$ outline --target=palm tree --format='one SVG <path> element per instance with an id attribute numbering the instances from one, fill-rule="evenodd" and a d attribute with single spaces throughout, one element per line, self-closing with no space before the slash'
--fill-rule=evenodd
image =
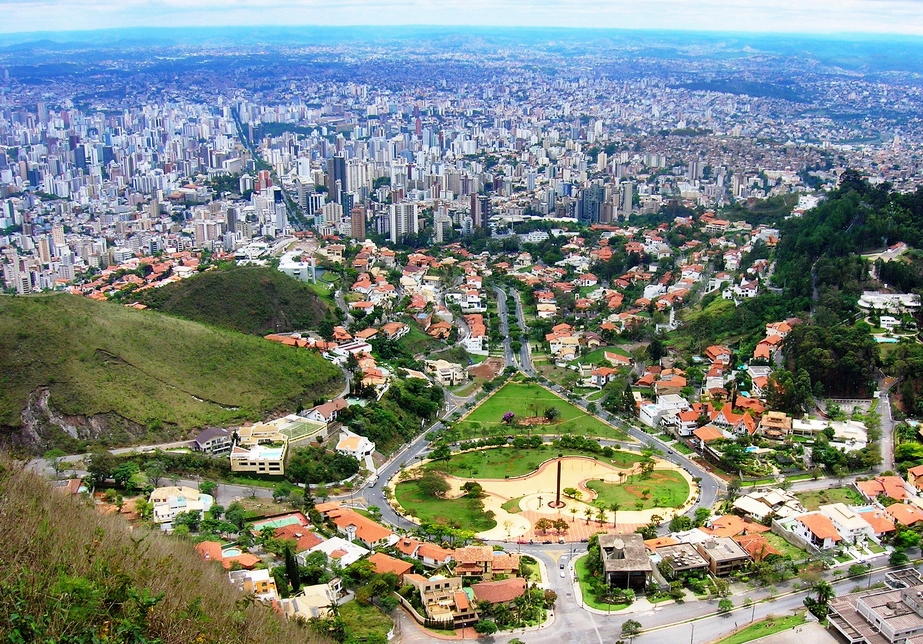
<path id="1" fill-rule="evenodd" d="M 593 514 L 593 509 L 589 507 L 587 507 L 584 512 L 586 519 L 586 525 L 588 525 L 591 518 L 592 518 Z"/>
<path id="2" fill-rule="evenodd" d="M 605 521 L 606 517 L 606 512 L 603 508 L 599 508 L 597 511 L 597 520 L 601 526 Z"/>
<path id="3" fill-rule="evenodd" d="M 836 596 L 835 592 L 831 584 L 824 580 L 819 580 L 812 586 L 812 591 L 816 593 L 817 597 L 817 603 L 826 606 L 829 602 L 832 599 Z"/>
<path id="4" fill-rule="evenodd" d="M 621 507 L 620 503 L 615 502 L 615 503 L 610 504 L 609 508 L 613 515 L 613 528 L 617 528 L 617 513 Z"/>
<path id="5" fill-rule="evenodd" d="M 578 512 L 578 509 L 574 507 L 570 509 L 570 513 L 572 514 L 572 524 L 574 521 L 575 517 Z"/>

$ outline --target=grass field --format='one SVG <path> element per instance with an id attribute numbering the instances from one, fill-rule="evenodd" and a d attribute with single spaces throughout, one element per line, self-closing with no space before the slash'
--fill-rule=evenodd
<path id="1" fill-rule="evenodd" d="M 441 465 L 448 473 L 461 478 L 484 479 L 500 479 L 528 474 L 536 470 L 542 462 L 563 455 L 574 455 L 595 457 L 601 462 L 610 463 L 619 467 L 628 467 L 642 460 L 643 456 L 629 452 L 618 451 L 610 458 L 576 449 L 565 449 L 548 446 L 520 449 L 512 447 L 484 449 L 457 454 Z"/>
<path id="2" fill-rule="evenodd" d="M 590 591 L 590 586 L 591 574 L 585 566 L 587 554 L 575 560 L 575 568 L 584 604 L 592 608 L 605 611 L 616 611 L 627 608 L 628 604 L 608 604 L 597 601 Z"/>
<path id="3" fill-rule="evenodd" d="M 343 378 L 338 369 L 312 351 L 298 350 L 258 338 L 148 311 L 140 311 L 76 296 L 0 297 L 0 425 L 18 427 L 22 410 L 36 391 L 47 386 L 51 405 L 60 412 L 76 416 L 101 415 L 108 428 L 98 440 L 111 446 L 141 440 L 155 442 L 185 436 L 190 429 L 212 425 L 223 426 L 259 418 L 268 413 L 294 410 L 338 390 Z"/>
<path id="4" fill-rule="evenodd" d="M 765 637 L 803 624 L 807 621 L 803 612 L 796 615 L 785 617 L 768 617 L 764 620 L 755 623 L 726 638 L 719 640 L 717 644 L 743 644 L 759 638 Z"/>
<path id="5" fill-rule="evenodd" d="M 486 518 L 480 507 L 472 507 L 470 500 L 465 498 L 455 499 L 443 499 L 425 495 L 419 491 L 416 481 L 405 481 L 397 484 L 394 491 L 396 499 L 406 512 L 415 514 L 416 518 L 422 521 L 479 532 L 491 529 L 496 526 L 496 520 Z"/>
<path id="6" fill-rule="evenodd" d="M 521 513 L 521 508 L 519 504 L 524 497 L 520 496 L 515 498 L 510 499 L 501 505 L 502 509 L 511 514 Z"/>
<path id="7" fill-rule="evenodd" d="M 846 488 L 829 489 L 803 492 L 796 493 L 795 495 L 801 502 L 807 510 L 817 510 L 819 506 L 834 503 L 843 503 L 847 505 L 863 504 L 864 500 L 858 492 L 852 489 Z"/>
<path id="8" fill-rule="evenodd" d="M 628 357 L 630 354 L 622 348 L 614 346 L 602 347 L 589 352 L 585 355 L 578 358 L 570 363 L 571 364 L 581 363 L 585 364 L 589 363 L 594 364 L 602 363 L 608 366 L 610 363 L 605 357 L 606 352 L 612 353 Z"/>
<path id="9" fill-rule="evenodd" d="M 592 504 L 606 508 L 618 502 L 624 510 L 647 509 L 655 507 L 681 507 L 689 497 L 689 483 L 679 473 L 671 470 L 655 470 L 649 479 L 642 479 L 639 475 L 635 475 L 622 484 L 605 483 L 593 480 L 587 481 L 586 485 L 597 493 L 597 497 Z M 637 503 L 641 503 L 642 507 L 637 509 Z"/>
<path id="10" fill-rule="evenodd" d="M 443 343 L 427 335 L 414 325 L 410 324 L 410 331 L 396 343 L 411 355 L 426 354 L 440 349 L 444 347 Z"/>
<path id="11" fill-rule="evenodd" d="M 534 426 L 533 432 L 544 434 L 577 435 L 624 440 L 628 438 L 625 433 L 605 423 L 553 393 L 536 384 L 512 381 L 504 385 L 455 426 L 463 438 L 527 432 L 522 428 L 516 429 L 502 422 L 505 413 L 512 412 L 519 418 L 543 415 L 546 409 L 554 406 L 560 413 L 555 423 Z"/>
<path id="12" fill-rule="evenodd" d="M 780 536 L 773 533 L 767 532 L 762 535 L 771 545 L 781 552 L 783 557 L 789 557 L 796 562 L 809 556 L 806 551 L 791 544 Z"/>
<path id="13" fill-rule="evenodd" d="M 384 641 L 393 625 L 390 618 L 373 605 L 363 606 L 356 601 L 351 601 L 340 606 L 339 613 L 345 624 L 345 628 L 349 641 L 359 643 L 370 641 Z"/>

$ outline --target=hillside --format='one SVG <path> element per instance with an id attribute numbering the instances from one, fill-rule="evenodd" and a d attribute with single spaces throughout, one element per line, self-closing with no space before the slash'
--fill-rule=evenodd
<path id="1" fill-rule="evenodd" d="M 127 523 L 118 516 L 102 516 L 76 498 L 53 492 L 45 481 L 4 459 L 0 459 L 0 506 L 11 519 L 0 522 L 0 537 L 5 547 L 0 562 L 0 631 L 9 642 L 159 642 L 163 644 L 201 644 L 212 642 L 235 644 L 269 644 L 279 642 L 329 642 L 307 626 L 281 620 L 269 607 L 250 601 L 228 584 L 227 575 L 220 566 L 203 561 L 195 553 L 191 543 L 139 528 L 130 532 Z"/>
<path id="2" fill-rule="evenodd" d="M 156 310 L 187 319 L 250 334 L 263 335 L 273 332 L 282 332 L 317 328 L 318 323 L 326 317 L 332 318 L 331 308 L 307 285 L 269 267 L 244 266 L 211 270 L 185 280 L 161 288 L 146 290 L 141 299 L 143 303 Z"/>
<path id="3" fill-rule="evenodd" d="M 68 295 L 36 297 L 0 297 L 0 432 L 11 442 L 37 450 L 55 445 L 70 449 L 84 447 L 87 440 L 110 445 L 158 441 L 183 437 L 193 428 L 252 420 L 273 411 L 290 411 L 313 404 L 317 398 L 338 392 L 342 383 L 340 371 L 313 351 L 297 350 L 257 338 L 167 316 Z"/>

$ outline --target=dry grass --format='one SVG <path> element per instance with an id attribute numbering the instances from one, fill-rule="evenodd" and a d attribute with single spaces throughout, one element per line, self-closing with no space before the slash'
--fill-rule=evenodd
<path id="1" fill-rule="evenodd" d="M 318 642 L 327 641 L 307 627 L 285 621 L 270 610 L 232 589 L 222 568 L 204 562 L 195 553 L 190 545 L 143 528 L 131 529 L 119 516 L 101 516 L 82 501 L 53 492 L 45 481 L 0 456 L 0 541 L 3 545 L 0 560 L 0 631 L 13 641 L 100 642 L 137 642 L 170 644 Z"/>

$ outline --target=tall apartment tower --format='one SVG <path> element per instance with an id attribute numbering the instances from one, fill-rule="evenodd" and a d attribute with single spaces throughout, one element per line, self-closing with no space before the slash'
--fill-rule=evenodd
<path id="1" fill-rule="evenodd" d="M 342 205 L 341 198 L 343 193 L 348 189 L 346 171 L 346 159 L 341 155 L 337 155 L 328 159 L 328 180 L 327 184 L 330 195 L 330 200 Z"/>
<path id="2" fill-rule="evenodd" d="M 390 205 L 390 239 L 392 243 L 396 243 L 401 236 L 408 234 L 418 234 L 418 225 L 417 204 L 413 202 L 402 202 Z"/>
<path id="3" fill-rule="evenodd" d="M 350 212 L 351 232 L 351 237 L 358 241 L 365 241 L 366 237 L 366 211 L 365 207 L 360 205 L 352 208 Z"/>

